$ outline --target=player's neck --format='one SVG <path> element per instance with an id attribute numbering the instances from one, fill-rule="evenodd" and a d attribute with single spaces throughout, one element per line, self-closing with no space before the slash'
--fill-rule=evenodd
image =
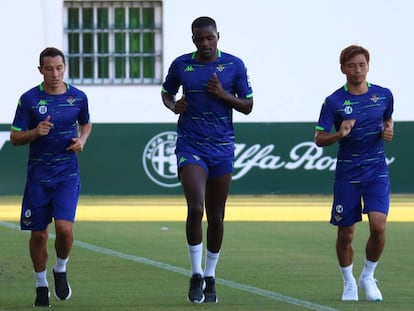
<path id="1" fill-rule="evenodd" d="M 360 95 L 364 94 L 368 92 L 368 83 L 365 81 L 357 84 L 349 83 L 348 81 L 347 86 L 347 88 L 349 93 L 355 95 Z"/>
<path id="2" fill-rule="evenodd" d="M 194 59 L 200 63 L 205 64 L 213 63 L 217 60 L 217 56 L 213 56 L 208 58 L 203 58 L 195 56 L 197 57 Z"/>
<path id="3" fill-rule="evenodd" d="M 42 83 L 44 91 L 48 94 L 53 95 L 59 95 L 64 94 L 67 90 L 67 85 L 63 82 L 58 85 L 52 85 L 44 82 Z"/>

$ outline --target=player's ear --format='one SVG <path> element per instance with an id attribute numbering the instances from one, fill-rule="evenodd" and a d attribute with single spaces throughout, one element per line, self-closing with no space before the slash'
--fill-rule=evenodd
<path id="1" fill-rule="evenodd" d="M 221 39 L 220 38 L 220 34 L 221 33 L 217 32 L 217 40 Z"/>

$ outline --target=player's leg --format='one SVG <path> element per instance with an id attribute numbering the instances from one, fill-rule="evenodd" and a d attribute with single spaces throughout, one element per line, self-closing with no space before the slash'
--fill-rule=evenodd
<path id="1" fill-rule="evenodd" d="M 70 298 L 72 291 L 70 286 L 67 280 L 67 275 L 66 266 L 69 260 L 69 256 L 72 248 L 73 242 L 73 223 L 70 221 L 59 219 L 55 219 L 55 225 L 56 237 L 55 242 L 56 258 L 56 262 L 53 268 L 53 272 L 55 284 L 54 293 L 56 297 L 60 300 L 66 300 Z"/>
<path id="2" fill-rule="evenodd" d="M 204 292 L 205 298 L 205 302 L 210 303 L 218 303 L 218 298 L 215 286 L 215 271 L 219 259 L 222 242 L 223 240 L 224 226 L 225 206 L 230 186 L 232 175 L 228 173 L 222 176 L 211 178 L 207 181 L 206 199 L 207 231 L 207 245 L 205 263 L 204 277 L 206 285 Z"/>
<path id="3" fill-rule="evenodd" d="M 34 269 L 35 273 L 46 272 L 46 268 L 48 257 L 47 240 L 48 242 L 48 230 L 35 231 L 32 231 L 30 237 L 29 244 L 30 254 Z M 37 286 L 48 286 L 46 279 L 46 275 L 45 273 L 45 278 L 41 280 L 37 278 Z"/>
<path id="4" fill-rule="evenodd" d="M 344 227 L 338 227 L 337 233 L 336 246 L 336 250 L 338 261 L 341 267 L 347 267 L 353 264 L 354 251 L 353 246 L 353 241 L 354 235 L 355 225 Z"/>
<path id="5" fill-rule="evenodd" d="M 29 244 L 30 254 L 34 269 L 35 273 L 36 285 L 36 296 L 34 306 L 50 307 L 49 297 L 50 295 L 49 291 L 49 287 L 47 279 L 47 271 L 48 251 L 47 247 L 48 237 L 48 229 L 38 231 L 32 231 L 30 237 Z"/>
<path id="6" fill-rule="evenodd" d="M 207 250 L 213 253 L 217 253 L 220 251 L 223 239 L 224 226 L 225 206 L 230 186 L 232 175 L 230 172 L 225 175 L 208 179 L 206 190 L 206 212 L 208 228 L 207 229 Z"/>
<path id="7" fill-rule="evenodd" d="M 337 237 L 336 244 L 336 252 L 342 275 L 344 287 L 341 300 L 346 301 L 358 301 L 358 292 L 356 280 L 353 274 L 353 263 L 354 251 L 352 242 L 353 242 L 354 233 L 355 225 L 345 227 L 338 227 Z"/>
<path id="8" fill-rule="evenodd" d="M 202 243 L 202 220 L 204 212 L 205 189 L 207 177 L 207 173 L 201 166 L 193 164 L 189 164 L 182 167 L 179 174 L 181 183 L 187 203 L 187 209 L 186 232 L 188 245 L 196 245 Z"/>
<path id="9" fill-rule="evenodd" d="M 390 201 L 390 191 L 389 180 L 382 181 L 373 183 L 366 186 L 364 196 L 364 208 L 363 212 L 368 214 L 370 233 L 366 246 L 366 258 L 373 262 L 377 262 L 379 259 L 383 251 L 385 243 L 385 238 L 386 224 Z"/>
<path id="10" fill-rule="evenodd" d="M 179 169 L 179 175 L 182 187 L 186 198 L 187 204 L 186 234 L 191 267 L 191 276 L 188 297 L 187 297 L 190 302 L 197 303 L 202 303 L 205 297 L 203 292 L 204 284 L 202 264 L 203 245 L 202 242 L 202 220 L 204 212 L 205 188 L 207 177 L 207 172 L 202 166 L 195 164 L 187 164 Z"/>
<path id="11" fill-rule="evenodd" d="M 377 301 L 382 300 L 382 294 L 377 285 L 377 282 L 374 276 L 374 273 L 377 266 L 385 245 L 385 237 L 387 216 L 389 208 L 389 182 L 387 181 L 374 183 L 367 186 L 364 195 L 364 213 L 368 214 L 370 232 L 366 246 L 366 257 L 364 267 L 361 273 L 359 282 L 365 292 L 367 300 Z"/>
<path id="12" fill-rule="evenodd" d="M 365 292 L 367 300 L 374 301 L 382 301 L 382 294 L 377 285 L 377 281 L 374 276 L 374 273 L 381 255 L 383 251 L 385 243 L 385 234 L 386 220 L 387 216 L 385 214 L 378 212 L 369 212 L 368 214 L 370 229 L 370 234 L 366 246 L 366 257 L 363 269 L 360 276 L 359 281 L 361 287 Z"/>
<path id="13" fill-rule="evenodd" d="M 66 300 L 70 298 L 72 291 L 67 279 L 66 265 L 67 265 L 73 244 L 73 224 L 75 217 L 80 191 L 80 183 L 78 178 L 72 178 L 55 186 L 53 197 L 53 210 L 52 214 L 55 221 L 55 227 L 56 237 L 55 242 L 56 262 L 53 268 L 53 272 L 55 283 L 54 293 L 57 298 L 61 300 Z"/>
<path id="14" fill-rule="evenodd" d="M 368 214 L 370 233 L 366 246 L 366 259 L 367 259 L 373 262 L 377 262 L 379 260 L 382 253 L 385 245 L 385 241 L 386 223 L 387 215 L 379 212 L 369 212 Z"/>
<path id="15" fill-rule="evenodd" d="M 219 260 L 220 252 L 222 244 L 224 231 L 224 227 L 225 207 L 231 183 L 233 167 L 232 160 L 226 159 L 226 160 L 209 167 L 209 177 L 206 188 L 206 198 L 207 234 L 207 244 L 205 262 L 204 278 L 206 283 L 206 287 L 204 291 L 205 297 L 205 302 L 212 303 L 217 303 L 218 299 L 215 286 L 215 272 L 217 264 Z"/>
<path id="16" fill-rule="evenodd" d="M 50 306 L 49 301 L 49 293 L 47 277 L 47 272 L 48 250 L 47 246 L 48 238 L 48 226 L 52 219 L 50 213 L 50 208 L 49 203 L 50 201 L 48 189 L 42 185 L 36 184 L 26 183 L 22 204 L 21 221 L 21 230 L 31 230 L 29 242 L 29 251 L 34 270 L 36 282 L 36 296 L 34 304 L 36 306 Z"/>
<path id="17" fill-rule="evenodd" d="M 55 246 L 56 254 L 58 258 L 64 259 L 69 257 L 72 248 L 73 242 L 73 222 L 61 219 L 55 219 L 55 229 L 56 233 Z"/>
<path id="18" fill-rule="evenodd" d="M 334 191 L 334 200 L 332 208 L 331 219 L 331 224 L 338 226 L 336 244 L 336 252 L 343 280 L 344 286 L 342 296 L 342 301 L 358 301 L 358 292 L 356 280 L 353 274 L 353 259 L 354 255 L 353 242 L 355 226 L 355 223 L 362 220 L 361 209 L 360 187 L 355 185 L 344 182 L 335 182 Z"/>

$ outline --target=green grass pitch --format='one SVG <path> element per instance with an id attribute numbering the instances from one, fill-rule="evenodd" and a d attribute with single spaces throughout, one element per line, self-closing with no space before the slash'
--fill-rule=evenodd
<path id="1" fill-rule="evenodd" d="M 56 301 L 52 294 L 51 298 L 52 310 L 137 311 L 224 310 L 228 311 L 313 310 L 327 311 L 376 310 L 408 311 L 414 309 L 414 253 L 413 246 L 414 227 L 412 222 L 388 222 L 386 247 L 376 273 L 384 298 L 383 302 L 366 302 L 360 290 L 360 302 L 341 302 L 342 283 L 334 248 L 336 229 L 326 222 L 271 222 L 230 221 L 225 223 L 225 236 L 221 255 L 217 270 L 217 288 L 219 303 L 215 305 L 192 305 L 186 301 L 189 277 L 189 263 L 185 240 L 184 221 L 114 222 L 76 221 L 75 226 L 75 243 L 68 266 L 68 277 L 73 293 L 69 301 Z M 35 282 L 28 252 L 28 233 L 19 231 L 17 221 L 0 220 L 0 310 L 29 310 L 33 308 Z M 364 259 L 364 246 L 368 233 L 367 221 L 357 224 L 354 247 L 355 251 L 354 272 L 358 278 Z M 53 230 L 51 230 L 50 251 L 48 270 L 50 289 L 54 289 L 51 271 L 54 263 L 53 240 Z M 298 203 L 292 197 L 292 208 Z"/>

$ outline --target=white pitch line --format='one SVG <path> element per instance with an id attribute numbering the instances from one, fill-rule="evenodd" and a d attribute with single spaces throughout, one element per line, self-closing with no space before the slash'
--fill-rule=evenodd
<path id="1" fill-rule="evenodd" d="M 235 289 L 258 295 L 264 297 L 277 301 L 302 307 L 306 309 L 318 311 L 338 311 L 340 310 L 326 306 L 317 304 L 307 301 L 283 295 L 279 293 L 243 284 L 232 281 L 219 278 L 216 278 L 216 283 Z M 165 270 L 188 276 L 190 275 L 190 271 L 186 269 L 161 262 L 138 256 L 127 254 L 121 252 L 91 244 L 77 240 L 74 241 L 74 246 L 86 249 L 98 253 L 114 257 L 128 260 L 139 263 L 156 267 Z M 19 226 L 15 224 L 0 221 L 0 225 L 11 229 L 20 230 Z M 50 238 L 55 239 L 55 234 L 49 234 Z"/>

